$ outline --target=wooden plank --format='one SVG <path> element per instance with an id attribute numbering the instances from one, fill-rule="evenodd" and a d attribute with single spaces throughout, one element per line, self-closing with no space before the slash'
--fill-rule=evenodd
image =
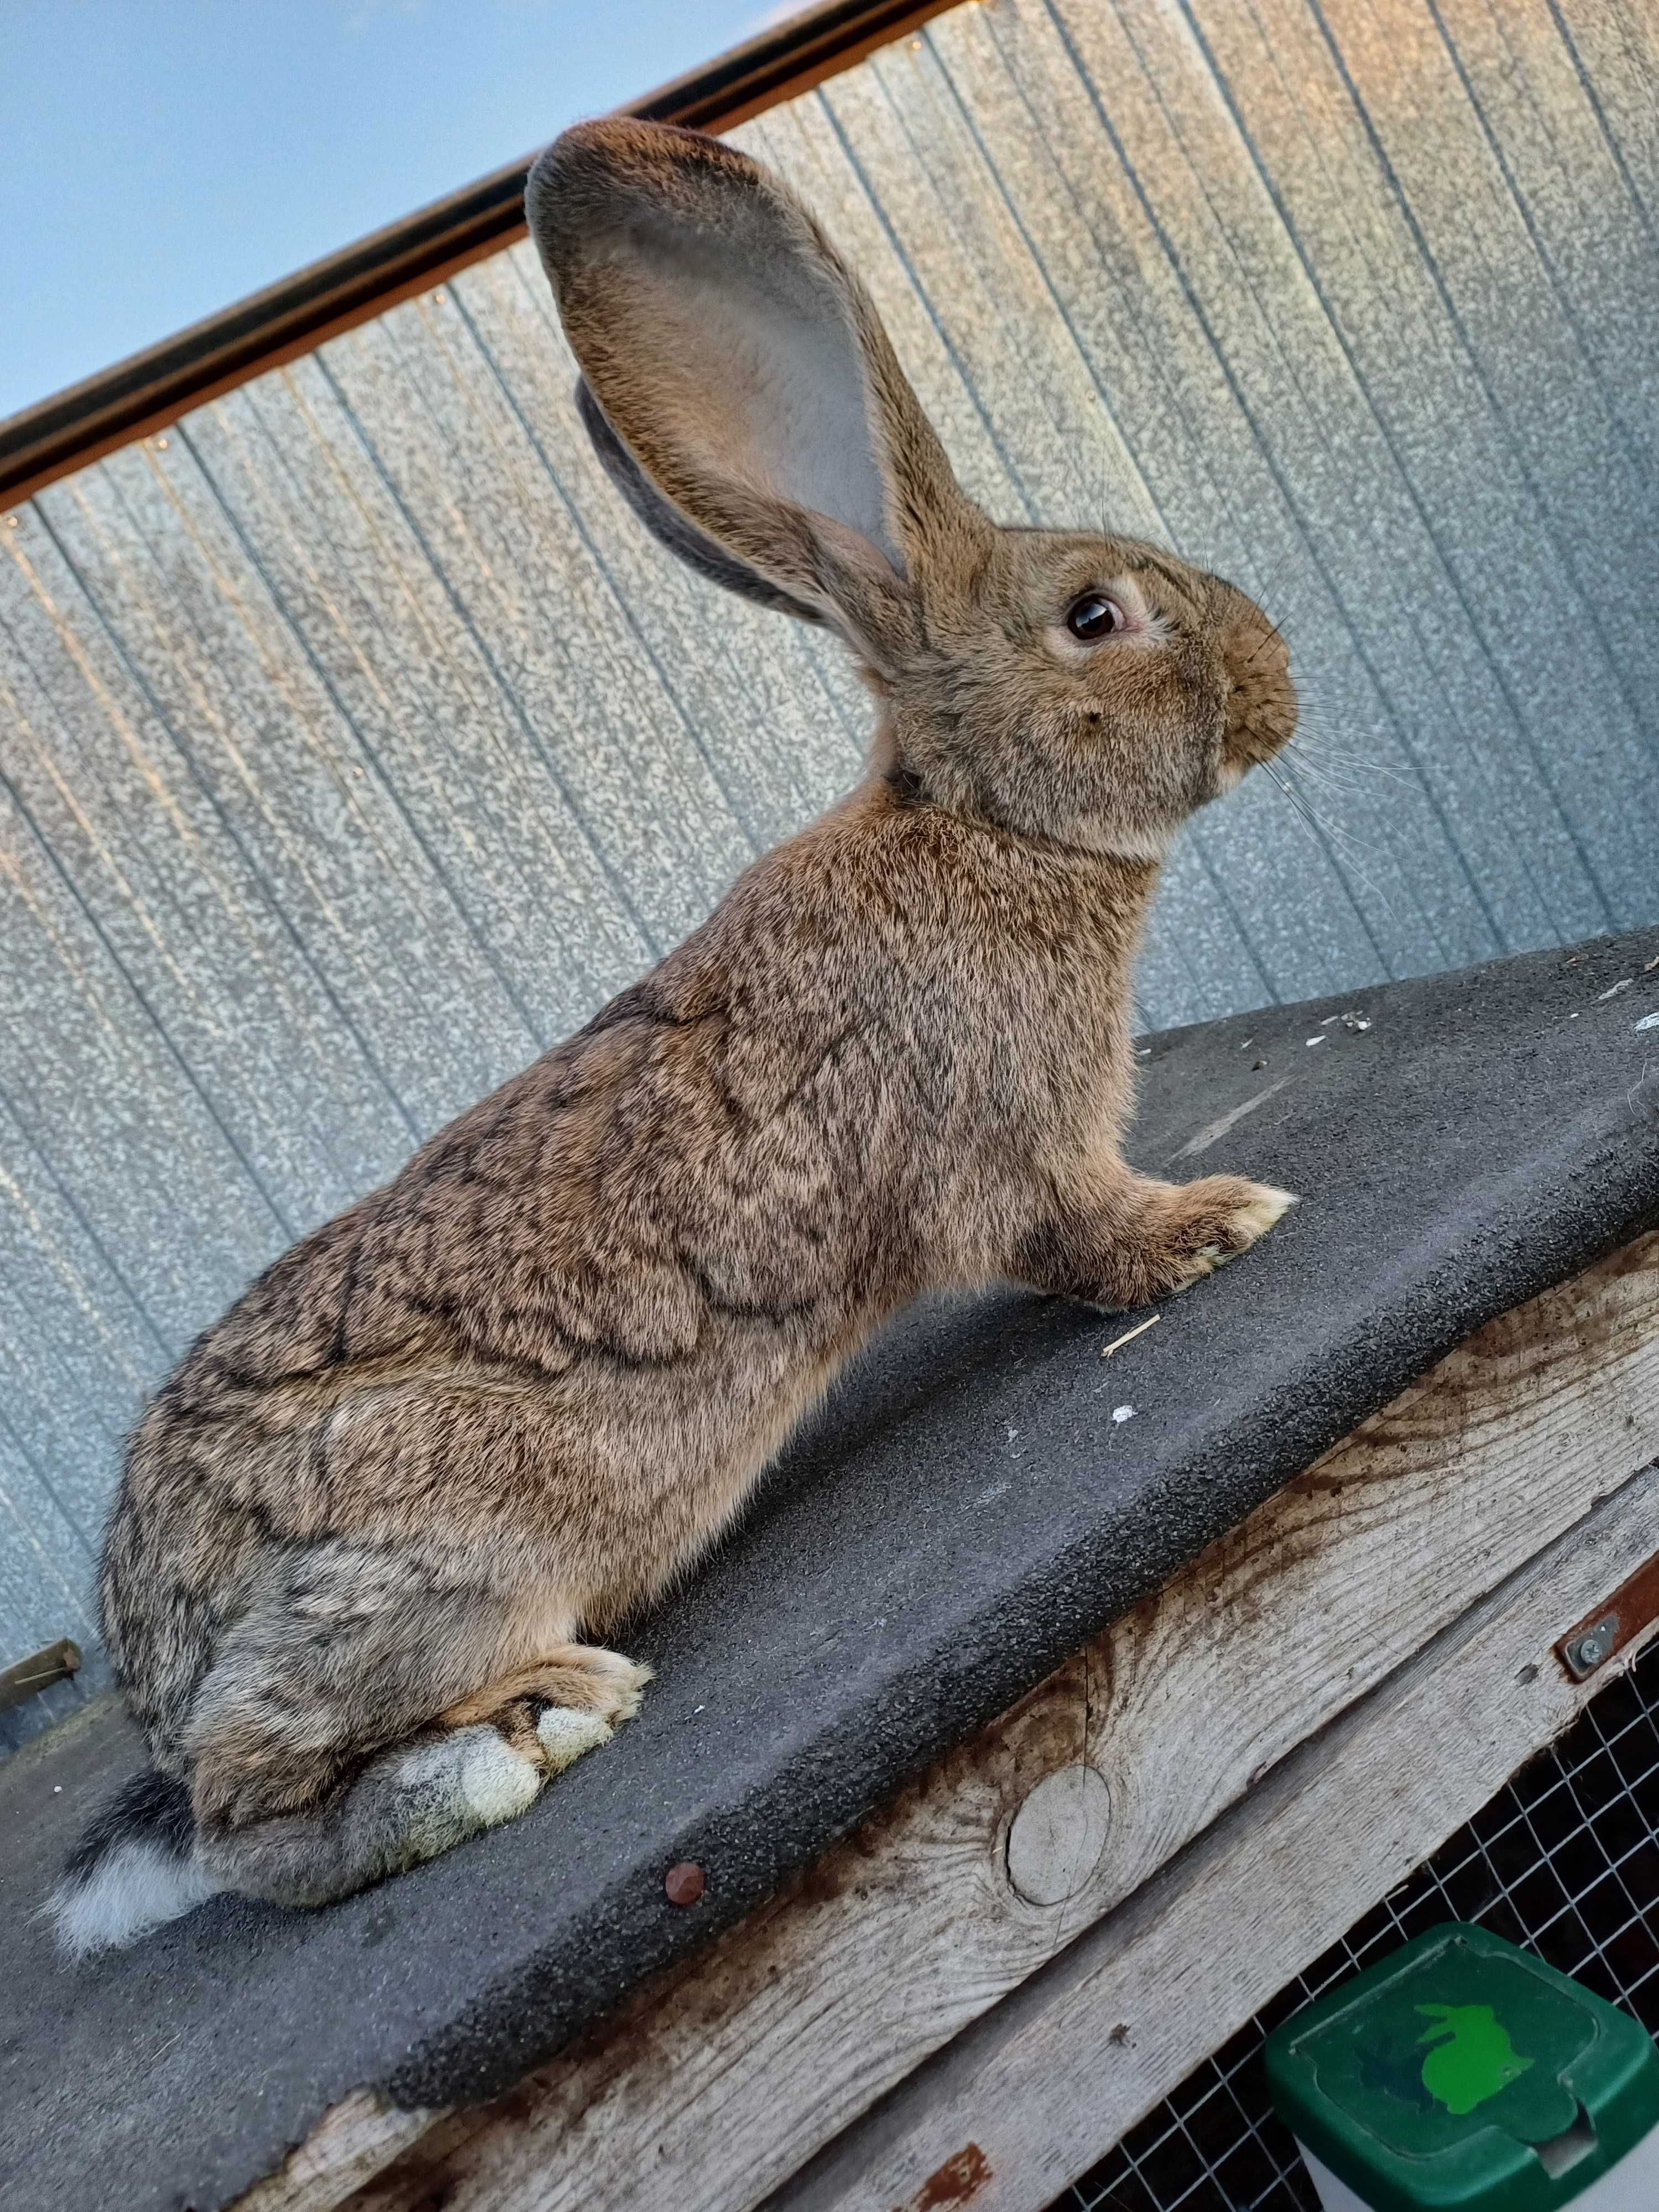
<path id="1" fill-rule="evenodd" d="M 277 2172 L 264 2179 L 238 2199 L 234 2212 L 332 2212 L 358 2184 L 373 2177 L 401 2151 L 423 2136 L 440 2116 L 423 2110 L 404 2112 L 386 2106 L 371 2092 L 359 2091 L 331 2107 L 304 2142 L 295 2148 Z"/>
<path id="2" fill-rule="evenodd" d="M 439 2191 L 450 2212 L 525 2207 L 738 2211 L 757 2202 L 881 2096 L 1144 1883 L 1297 1746 L 1362 1697 L 1659 1453 L 1659 1234 L 1487 1326 L 1224 1539 L 712 1948 L 632 2001 L 603 2029 L 491 2107 L 449 2118 L 351 2200 L 363 2212 L 415 2212 Z M 1006 1875 L 1010 1824 L 1038 1784 L 1081 1760 L 1104 1782 L 1111 1814 L 1087 1875 L 1046 1906 L 1019 1894 Z"/>
<path id="3" fill-rule="evenodd" d="M 1563 1623 L 1648 1555 L 1659 1527 L 1659 1468 L 1647 1468 L 1284 1765 L 1172 1866 L 774 2197 L 767 2212 L 875 2212 L 940 2202 L 929 2182 L 975 2148 L 973 2212 L 1038 2212 L 1484 1805 L 1529 1755 L 1566 1728 L 1616 1669 L 1575 1685 L 1550 1661 Z M 501 2198 L 495 2212 L 515 2212 L 529 2199 Z"/>

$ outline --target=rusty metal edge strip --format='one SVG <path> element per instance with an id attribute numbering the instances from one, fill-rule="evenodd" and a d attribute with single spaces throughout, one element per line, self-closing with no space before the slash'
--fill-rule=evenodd
<path id="1" fill-rule="evenodd" d="M 0 510 L 16 505 L 58 478 L 175 421 L 182 413 L 306 352 L 523 237 L 522 190 L 532 157 L 527 155 L 0 423 Z M 826 0 L 821 4 L 630 104 L 622 112 L 714 131 L 725 130 L 813 88 L 955 4 L 955 0 Z"/>
<path id="2" fill-rule="evenodd" d="M 1624 1650 L 1659 1618 L 1659 1553 L 1656 1553 L 1558 1641 L 1553 1650 L 1565 1671 L 1576 1681 L 1586 1680 Z M 1583 1648 L 1587 1638 L 1596 1639 L 1589 1650 Z"/>

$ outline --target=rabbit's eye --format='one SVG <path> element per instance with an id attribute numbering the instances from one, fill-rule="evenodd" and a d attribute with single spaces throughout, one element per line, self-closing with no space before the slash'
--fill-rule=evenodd
<path id="1" fill-rule="evenodd" d="M 1085 642 L 1093 643 L 1125 628 L 1126 618 L 1121 607 L 1113 600 L 1102 594 L 1091 592 L 1075 601 L 1066 616 L 1066 627 L 1073 636 Z"/>

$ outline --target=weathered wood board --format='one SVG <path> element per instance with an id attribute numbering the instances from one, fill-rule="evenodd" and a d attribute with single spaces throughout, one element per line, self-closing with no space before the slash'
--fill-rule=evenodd
<path id="1" fill-rule="evenodd" d="M 1618 1668 L 1577 1684 L 1551 1662 L 1551 1645 L 1577 1601 L 1592 1604 L 1651 1553 L 1659 1529 L 1659 1468 L 1648 1468 L 1330 1727 L 1297 1753 L 1168 1869 L 909 2081 L 768 2202 L 768 2212 L 901 2212 L 939 2203 L 936 2174 L 972 2166 L 972 2212 L 1038 2212 L 1486 1802 L 1528 1756 L 1564 1729 Z M 517 2212 L 536 2198 L 501 2195 L 499 2212 Z M 1653 1634 L 1650 1626 L 1617 1664 L 1628 1664 Z"/>

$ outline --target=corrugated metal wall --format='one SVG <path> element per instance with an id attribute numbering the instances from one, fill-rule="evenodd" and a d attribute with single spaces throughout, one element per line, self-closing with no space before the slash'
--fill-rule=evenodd
<path id="1" fill-rule="evenodd" d="M 418 1139 L 578 1022 L 699 919 L 739 867 L 853 779 L 867 723 L 861 696 L 823 641 L 696 584 L 655 553 L 599 477 L 572 411 L 572 369 L 530 248 L 519 247 L 42 494 L 0 541 L 0 1663 L 59 1634 L 88 1635 L 90 1569 L 123 1430 L 185 1340 L 289 1239 L 393 1170 Z M 976 0 L 737 136 L 801 186 L 865 271 L 969 488 L 1004 520 L 1107 523 L 1163 538 L 1243 581 L 1283 617 L 1310 702 L 1305 823 L 1262 777 L 1188 836 L 1171 866 L 1143 977 L 1146 1020 L 1161 1024 L 1479 958 L 1659 916 L 1659 558 L 1656 553 L 1659 20 L 1638 0 Z"/>

